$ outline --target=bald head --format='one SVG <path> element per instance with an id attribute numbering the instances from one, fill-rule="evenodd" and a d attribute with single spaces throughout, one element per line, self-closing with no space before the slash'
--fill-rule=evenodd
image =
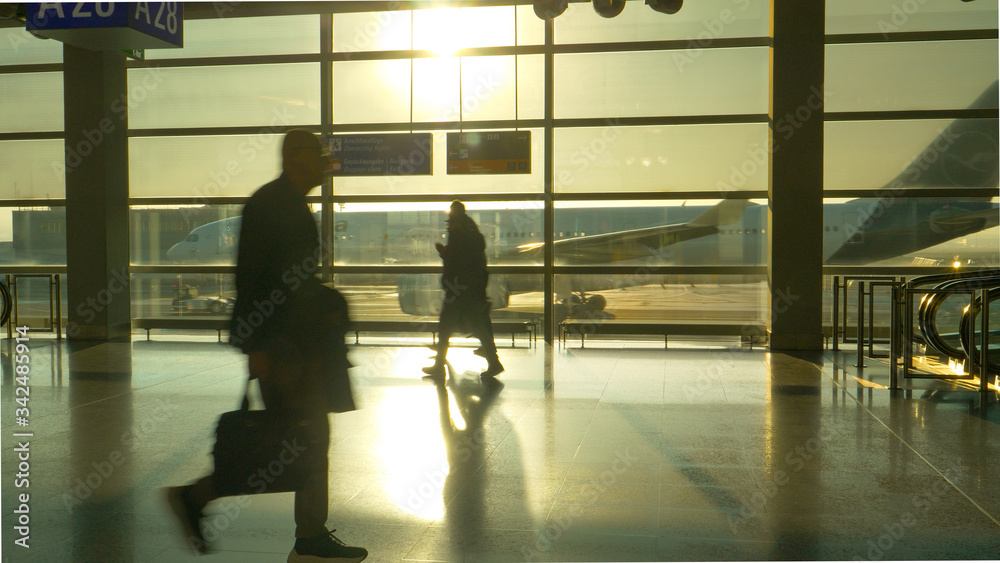
<path id="1" fill-rule="evenodd" d="M 313 188 L 322 182 L 324 165 L 322 157 L 322 146 L 316 134 L 299 128 L 287 132 L 282 142 L 282 170 L 299 192 L 305 195 Z"/>

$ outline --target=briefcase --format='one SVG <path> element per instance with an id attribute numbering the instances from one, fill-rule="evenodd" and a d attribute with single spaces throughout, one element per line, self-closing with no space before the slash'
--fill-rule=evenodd
<path id="1" fill-rule="evenodd" d="M 224 496 L 296 491 L 301 489 L 307 478 L 327 453 L 328 444 L 316 439 L 316 430 L 306 420 L 295 420 L 268 410 L 250 410 L 248 397 L 245 395 L 241 409 L 221 414 L 216 430 L 216 441 L 213 448 L 214 468 L 213 476 L 217 495 Z"/>

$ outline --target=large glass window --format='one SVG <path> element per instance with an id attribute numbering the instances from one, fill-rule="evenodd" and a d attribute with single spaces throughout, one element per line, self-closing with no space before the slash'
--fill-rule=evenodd
<path id="1" fill-rule="evenodd" d="M 200 20 L 185 20 L 184 25 L 184 47 L 180 49 L 150 49 L 146 51 L 146 60 L 187 58 L 318 53 L 320 47 L 319 30 L 319 15 L 305 15 L 241 18 L 216 18 Z M 226 6 L 221 4 L 220 8 L 224 10 Z"/>
<path id="2" fill-rule="evenodd" d="M 389 274 L 373 272 L 361 274 L 335 274 L 334 279 L 335 286 L 343 293 L 350 304 L 352 318 L 362 320 L 403 320 L 418 323 L 423 320 L 437 322 L 444 296 L 440 274 Z M 541 275 L 494 273 L 490 275 L 487 292 L 492 308 L 491 317 L 494 322 L 508 320 L 534 320 L 541 316 L 543 307 Z M 496 334 L 498 345 L 504 335 Z"/>
<path id="3" fill-rule="evenodd" d="M 645 320 L 655 323 L 681 323 L 691 325 L 729 325 L 733 334 L 740 336 L 762 336 L 760 328 L 767 321 L 770 301 L 765 274 L 723 275 L 702 274 L 692 275 L 662 275 L 639 271 L 631 275 L 555 275 L 556 294 L 559 302 L 555 318 L 570 316 L 577 319 L 612 320 Z"/>
<path id="4" fill-rule="evenodd" d="M 130 263 L 135 265 L 185 264 L 190 265 L 235 265 L 239 237 L 241 205 L 146 206 L 135 206 L 130 211 Z"/>
<path id="5" fill-rule="evenodd" d="M 681 51 L 656 51 L 568 54 L 555 56 L 555 113 L 557 118 L 615 117 L 741 114 L 765 114 L 768 110 L 768 47 L 749 47 L 724 49 L 700 49 L 692 53 Z"/>
<path id="6" fill-rule="evenodd" d="M 410 60 L 355 61 L 337 62 L 333 64 L 334 82 L 333 95 L 334 123 L 345 124 L 409 122 L 412 116 L 413 122 L 528 119 L 543 117 L 543 96 L 537 85 L 543 81 L 543 56 L 465 57 L 440 57 Z"/>
<path id="7" fill-rule="evenodd" d="M 584 193 L 617 192 L 711 191 L 767 190 L 768 124 L 746 124 L 631 127 L 619 125 L 614 119 L 603 127 L 561 128 L 555 130 L 554 175 L 556 191 Z"/>
<path id="8" fill-rule="evenodd" d="M 962 119 L 958 120 L 908 120 L 841 122 L 825 123 L 824 142 L 825 147 L 824 184 L 826 190 L 883 188 L 897 190 L 908 188 L 970 188 L 998 186 L 998 121 L 994 119 Z"/>
<path id="9" fill-rule="evenodd" d="M 0 113 L 0 132 L 29 132 L 62 131 L 64 127 L 63 96 L 63 77 L 61 72 L 38 72 L 34 73 L 6 74 L 0 75 L 0 102 L 4 110 Z"/>
<path id="10" fill-rule="evenodd" d="M 62 43 L 56 41 L 39 39 L 26 32 L 24 28 L 0 28 L 0 65 L 20 65 L 54 63 L 62 63 Z"/>
<path id="11" fill-rule="evenodd" d="M 65 142 L 61 139 L 45 139 L 43 140 L 9 141 L 0 141 L 0 153 L 3 157 L 0 161 L 0 199 L 44 199 L 65 197 Z"/>
<path id="12" fill-rule="evenodd" d="M 903 197 L 897 192 L 888 191 L 877 197 L 850 199 L 826 199 L 824 205 L 824 264 L 860 266 L 949 266 L 996 267 L 1000 264 L 1000 198 L 925 198 Z"/>
<path id="13" fill-rule="evenodd" d="M 589 2 L 570 3 L 565 13 L 555 19 L 555 39 L 558 44 L 670 40 L 692 40 L 692 48 L 705 47 L 717 38 L 768 37 L 769 3 L 764 0 L 700 0 L 696 2 L 685 2 L 679 12 L 670 15 L 656 12 L 641 2 L 626 2 L 624 11 L 610 20 L 596 14 Z"/>
<path id="14" fill-rule="evenodd" d="M 998 40 L 932 41 L 891 43 L 839 44 L 826 46 L 825 87 L 826 112 L 966 109 L 972 107 L 997 109 L 996 89 L 991 96 L 980 98 L 998 79 Z"/>
<path id="15" fill-rule="evenodd" d="M 128 70 L 129 98 L 129 127 L 133 129 L 189 127 L 264 126 L 281 128 L 293 125 L 319 124 L 320 118 L 319 62 L 283 64 L 195 67 L 144 68 Z"/>
<path id="16" fill-rule="evenodd" d="M 755 201 L 744 200 L 665 201 L 645 201 L 557 202 L 555 210 L 554 254 L 556 265 L 587 266 L 629 266 L 641 271 L 661 266 L 753 266 L 766 264 L 767 232 L 767 206 Z"/>
<path id="17" fill-rule="evenodd" d="M 236 295 L 234 278 L 233 274 L 136 274 L 131 277 L 131 317 L 136 318 L 155 318 L 228 319 L 231 315 Z"/>
<path id="18" fill-rule="evenodd" d="M 254 135 L 153 137 L 133 137 L 129 139 L 129 184 L 131 197 L 183 197 L 204 198 L 226 196 L 247 197 L 264 184 L 278 177 L 281 171 L 280 147 L 282 137 L 266 129 Z"/>
<path id="19" fill-rule="evenodd" d="M 886 34 L 908 32 L 959 30 L 997 29 L 998 4 L 994 2 L 929 2 L 925 0 L 913 0 L 901 2 L 897 0 L 838 0 L 826 3 L 826 34 L 871 33 Z"/>
<path id="20" fill-rule="evenodd" d="M 40 207 L 0 208 L 0 263 L 23 266 L 66 265 L 66 215 L 64 207 Z"/>
<path id="21" fill-rule="evenodd" d="M 445 243 L 447 239 L 447 215 L 448 203 L 383 203 L 338 205 L 334 212 L 334 241 L 335 265 L 440 265 L 440 258 L 435 249 L 435 243 Z M 485 239 L 488 263 L 492 265 L 541 265 L 541 253 L 536 251 L 543 239 L 543 230 L 541 202 L 478 202 L 466 202 L 467 212 L 476 222 Z"/>

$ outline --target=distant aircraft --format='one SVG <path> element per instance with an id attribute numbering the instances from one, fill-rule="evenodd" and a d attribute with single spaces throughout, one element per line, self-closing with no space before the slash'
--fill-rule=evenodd
<path id="1" fill-rule="evenodd" d="M 823 205 L 824 236 L 823 263 L 830 265 L 868 265 L 916 253 L 1000 225 L 1000 208 L 994 198 L 939 199 L 906 197 L 903 188 L 998 187 L 997 119 L 954 120 L 913 162 L 877 193 L 881 196 Z M 556 210 L 553 254 L 559 265 L 762 265 L 766 264 L 767 206 L 729 198 L 713 206 L 695 205 L 618 208 L 580 208 Z M 432 245 L 444 237 L 443 212 L 387 211 L 383 212 L 335 212 L 334 248 L 337 264 L 439 264 Z M 469 210 L 487 239 L 490 264 L 541 264 L 543 251 L 542 232 L 530 230 L 541 226 L 541 210 Z M 179 262 L 233 264 L 241 218 L 235 217 L 200 226 L 168 251 L 168 257 Z M 627 285 L 628 280 L 591 276 L 559 276 L 555 289 L 557 300 L 573 315 L 582 307 L 598 313 L 605 307 L 604 297 L 589 292 Z M 397 278 L 401 311 L 416 315 L 436 315 L 440 310 L 442 294 L 436 274 L 400 274 Z M 539 290 L 532 276 L 494 274 L 488 289 L 494 308 L 506 308 L 510 293 Z M 997 86 L 995 82 L 971 107 L 997 107 Z M 996 244 L 987 249 L 987 259 L 998 260 Z"/>

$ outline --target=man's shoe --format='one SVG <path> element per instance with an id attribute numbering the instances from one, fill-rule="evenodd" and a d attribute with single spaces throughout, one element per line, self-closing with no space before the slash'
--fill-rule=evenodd
<path id="1" fill-rule="evenodd" d="M 322 562 L 357 563 L 365 559 L 369 555 L 365 548 L 348 546 L 333 535 L 334 529 L 329 532 L 310 538 L 297 538 L 293 549 L 287 559 L 287 563 L 318 563 Z"/>
<path id="2" fill-rule="evenodd" d="M 181 523 L 186 541 L 196 553 L 205 554 L 209 552 L 207 543 L 201 529 L 201 522 L 202 512 L 196 508 L 190 496 L 190 487 L 167 487 L 165 491 L 166 500 L 175 515 Z"/>
<path id="3" fill-rule="evenodd" d="M 504 371 L 503 365 L 499 361 L 489 362 L 487 369 L 481 373 L 481 378 L 492 378 Z"/>

